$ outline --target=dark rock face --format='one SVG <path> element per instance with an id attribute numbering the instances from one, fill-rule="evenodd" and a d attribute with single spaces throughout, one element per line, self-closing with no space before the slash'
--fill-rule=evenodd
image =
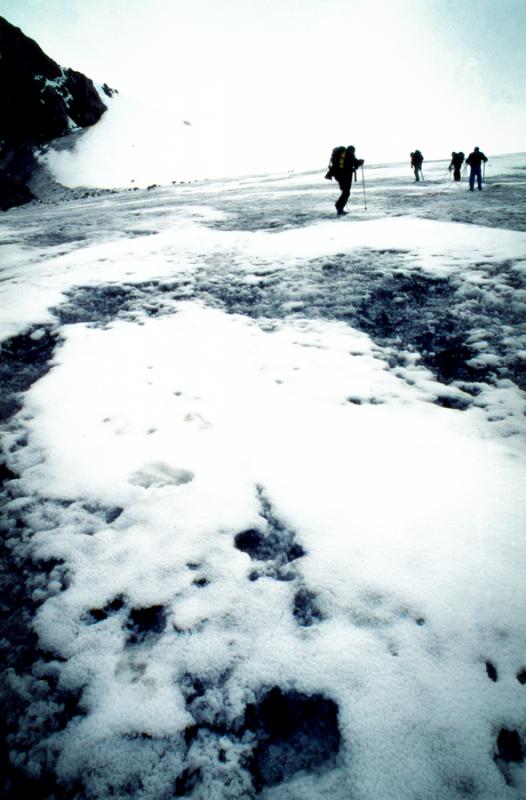
<path id="1" fill-rule="evenodd" d="M 26 185 L 15 179 L 11 178 L 5 174 L 4 170 L 0 169 L 0 210 L 5 211 L 12 207 L 24 204 L 34 199 L 34 195 Z"/>
<path id="2" fill-rule="evenodd" d="M 80 127 L 88 127 L 94 125 L 100 118 L 107 108 L 102 101 L 91 80 L 81 73 L 68 68 L 66 71 L 67 79 L 67 88 L 71 95 L 71 99 L 68 105 L 68 110 L 70 118 Z"/>
<path id="3" fill-rule="evenodd" d="M 98 121 L 106 109 L 91 80 L 80 73 L 70 69 L 64 69 L 44 53 L 37 43 L 24 35 L 22 31 L 0 16 L 0 81 L 2 88 L 0 99 L 0 135 L 6 149 L 28 141 L 44 142 L 68 132 L 68 117 L 80 127 L 90 126 Z"/>
<path id="4" fill-rule="evenodd" d="M 20 151 L 45 143 L 68 132 L 71 122 L 80 127 L 92 126 L 99 120 L 106 108 L 91 80 L 80 73 L 70 69 L 64 69 L 44 53 L 38 44 L 5 19 L 0 17 L 0 124 L 0 165 L 5 171 L 5 179 L 24 183 L 28 176 L 17 169 Z M 32 199 L 32 195 L 26 187 L 25 201 L 23 190 L 17 191 L 3 181 L 0 185 L 0 206 L 2 210 Z"/>

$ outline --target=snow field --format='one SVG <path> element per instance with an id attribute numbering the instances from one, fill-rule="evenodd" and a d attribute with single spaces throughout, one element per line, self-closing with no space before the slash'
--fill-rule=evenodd
<path id="1" fill-rule="evenodd" d="M 49 768 L 61 785 L 81 781 L 87 798 L 198 798 L 272 798 L 440 799 L 519 800 L 526 788 L 521 759 L 506 760 L 499 739 L 505 729 L 524 741 L 524 526 L 525 518 L 524 393 L 500 371 L 525 351 L 519 326 L 526 233 L 408 216 L 319 222 L 317 201 L 308 192 L 302 225 L 290 224 L 296 179 L 281 179 L 268 187 L 268 204 L 278 205 L 282 185 L 294 188 L 277 229 L 263 230 L 256 216 L 238 229 L 239 208 L 225 199 L 233 184 L 120 195 L 68 205 L 17 211 L 3 225 L 2 340 L 30 331 L 31 342 L 59 335 L 49 371 L 22 394 L 23 407 L 3 429 L 7 466 L 14 474 L 5 510 L 24 525 L 9 530 L 9 546 L 44 566 L 31 586 L 40 651 L 26 674 L 8 673 L 15 694 L 27 702 L 10 757 L 38 779 Z M 449 282 L 457 316 L 464 319 L 478 379 L 441 382 L 421 354 L 393 336 L 388 344 L 333 316 L 309 317 L 309 308 L 329 303 L 317 275 L 320 263 L 340 271 L 331 284 L 351 309 L 367 264 L 390 309 L 410 301 L 393 290 L 390 275 Z M 271 738 L 261 721 L 249 726 L 248 709 L 260 708 L 277 689 L 304 709 L 313 697 L 321 726 L 317 740 L 307 723 L 283 743 Z M 246 207 L 262 202 L 261 183 L 255 178 L 241 199 Z M 337 708 L 337 736 L 329 723 L 328 700 Z M 258 312 L 254 297 L 272 312 Z"/>
<path id="2" fill-rule="evenodd" d="M 34 536 L 37 556 L 64 559 L 72 581 L 66 590 L 46 600 L 35 623 L 43 646 L 68 658 L 59 675 L 63 687 L 82 691 L 86 717 L 75 721 L 75 736 L 65 733 L 61 763 L 68 776 L 86 747 L 137 731 L 152 737 L 179 736 L 191 722 L 178 685 L 185 674 L 231 675 L 221 701 L 231 719 L 242 713 L 244 702 L 261 686 L 277 684 L 336 698 L 343 740 L 342 767 L 360 797 L 376 797 L 396 787 L 396 797 L 414 797 L 417 790 L 435 797 L 443 781 L 476 775 L 481 798 L 498 790 L 500 777 L 491 760 L 494 725 L 491 689 L 514 722 L 522 688 L 516 680 L 494 687 L 485 676 L 484 658 L 502 658 L 501 630 L 506 629 L 508 670 L 520 662 L 525 630 L 520 611 L 524 553 L 518 545 L 525 509 L 516 503 L 524 482 L 524 461 L 501 443 L 480 438 L 480 417 L 435 407 L 386 369 L 368 338 L 336 323 L 285 325 L 270 333 L 241 318 L 183 302 L 172 317 L 135 323 L 116 322 L 104 330 L 77 325 L 64 328 L 65 339 L 52 371 L 30 390 L 23 413 L 31 445 L 19 453 L 24 495 L 125 510 L 111 525 L 85 531 L 66 508 L 53 527 Z M 237 531 L 263 526 L 256 487 L 261 487 L 276 513 L 307 553 L 292 564 L 292 581 L 248 577 L 255 563 L 233 545 Z M 107 607 L 118 596 L 125 596 L 131 608 L 162 606 L 168 618 L 163 633 L 130 649 L 120 614 L 86 626 L 88 611 Z M 299 627 L 291 612 L 298 585 L 314 593 L 320 617 L 315 626 Z M 350 393 L 365 400 L 363 407 L 347 401 Z"/>

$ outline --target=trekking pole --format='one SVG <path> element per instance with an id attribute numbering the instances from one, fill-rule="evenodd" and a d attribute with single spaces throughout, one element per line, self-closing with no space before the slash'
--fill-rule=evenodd
<path id="1" fill-rule="evenodd" d="M 364 206 L 365 210 L 367 210 L 366 197 L 365 185 L 364 172 L 364 168 L 362 164 L 362 180 L 363 190 L 364 202 Z"/>
<path id="2" fill-rule="evenodd" d="M 426 182 L 425 181 L 422 168 L 420 168 L 420 172 L 422 180 L 422 182 Z"/>
<path id="3" fill-rule="evenodd" d="M 482 183 L 485 183 L 485 176 L 486 166 L 486 162 L 483 162 L 483 170 Z"/>

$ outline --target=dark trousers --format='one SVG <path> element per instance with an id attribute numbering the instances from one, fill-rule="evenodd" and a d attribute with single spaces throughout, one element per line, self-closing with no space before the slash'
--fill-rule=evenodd
<path id="1" fill-rule="evenodd" d="M 352 175 L 341 179 L 338 182 L 341 194 L 335 204 L 338 213 L 341 213 L 344 209 L 349 199 L 351 191 L 352 179 Z"/>
<path id="2" fill-rule="evenodd" d="M 460 181 L 461 179 L 461 167 L 455 165 L 453 169 L 453 173 L 454 181 Z"/>
<path id="3" fill-rule="evenodd" d="M 482 186 L 481 168 L 480 164 L 475 166 L 471 166 L 469 181 L 470 190 L 474 190 L 475 178 L 477 179 L 478 190 L 481 190 Z"/>

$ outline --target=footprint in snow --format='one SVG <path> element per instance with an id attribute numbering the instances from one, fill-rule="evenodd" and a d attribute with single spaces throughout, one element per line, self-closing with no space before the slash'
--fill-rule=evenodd
<path id="1" fill-rule="evenodd" d="M 515 771 L 517 768 L 522 769 L 526 756 L 526 740 L 519 724 L 516 728 L 509 727 L 511 721 L 509 717 L 500 728 L 495 730 L 496 735 L 493 756 L 495 762 L 503 776 L 507 784 L 513 786 L 518 776 Z M 495 661 L 486 658 L 484 665 L 487 676 L 493 683 L 497 683 L 501 677 Z M 515 671 L 515 677 L 520 685 L 524 685 L 526 681 L 526 670 L 523 666 Z"/>
<path id="2" fill-rule="evenodd" d="M 206 430 L 211 428 L 212 426 L 208 420 L 198 413 L 187 413 L 184 419 L 185 422 L 192 424 L 200 430 Z"/>
<path id="3" fill-rule="evenodd" d="M 159 461 L 154 461 L 146 464 L 130 476 L 129 481 L 131 484 L 145 488 L 159 488 L 172 485 L 178 486 L 191 482 L 195 476 L 193 472 L 186 469 L 172 467 L 165 462 Z"/>

